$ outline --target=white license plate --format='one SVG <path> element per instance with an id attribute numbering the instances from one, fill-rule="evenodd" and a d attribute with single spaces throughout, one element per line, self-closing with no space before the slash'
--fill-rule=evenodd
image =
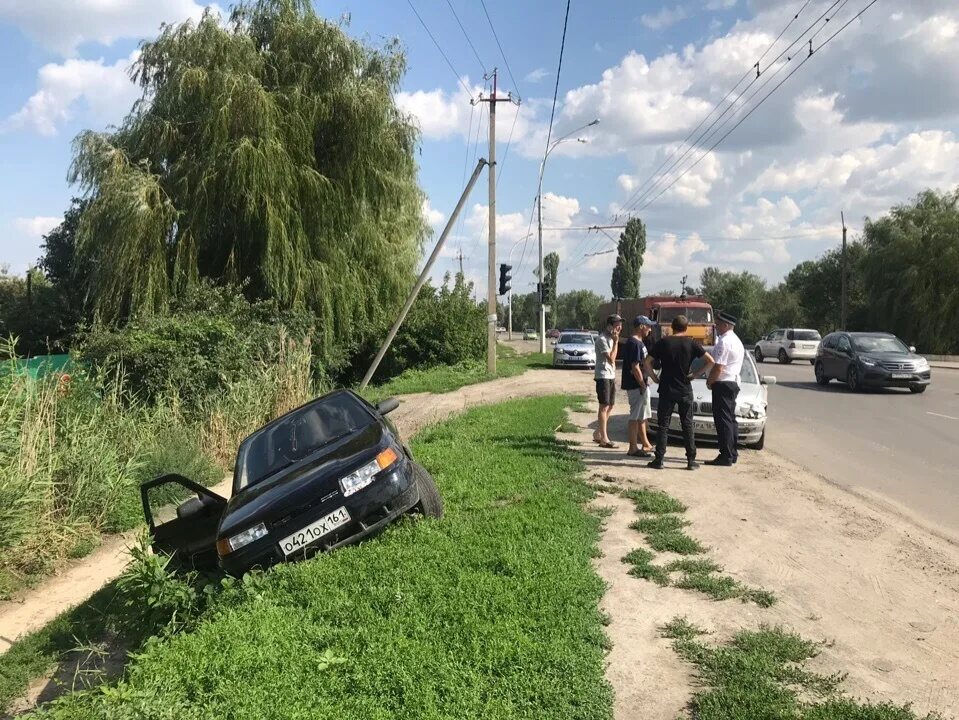
<path id="1" fill-rule="evenodd" d="M 324 517 L 310 524 L 280 541 L 280 545 L 285 555 L 289 555 L 309 545 L 316 540 L 349 522 L 351 518 L 345 507 L 340 507 Z"/>
<path id="2" fill-rule="evenodd" d="M 711 423 L 696 421 L 694 421 L 694 430 L 701 431 L 713 431 L 713 424 Z"/>
<path id="3" fill-rule="evenodd" d="M 909 379 L 913 376 L 908 373 L 892 373 L 891 376 L 892 379 Z"/>

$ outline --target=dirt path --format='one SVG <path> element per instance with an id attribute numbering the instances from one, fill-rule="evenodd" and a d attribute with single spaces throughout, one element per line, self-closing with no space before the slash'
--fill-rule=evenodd
<path id="1" fill-rule="evenodd" d="M 134 537 L 133 532 L 107 537 L 102 545 L 92 554 L 67 566 L 61 573 L 16 599 L 0 603 L 0 653 L 4 653 L 18 637 L 44 626 L 62 612 L 82 602 L 104 585 L 119 576 L 128 561 L 127 550 Z M 391 416 L 404 438 L 409 438 L 425 426 L 441 421 L 471 406 L 495 403 L 515 397 L 525 397 L 555 393 L 589 394 L 591 386 L 590 377 L 584 373 L 532 370 L 520 376 L 470 386 L 448 393 L 435 395 L 426 393 L 403 397 L 401 405 Z M 230 494 L 231 477 L 212 489 L 225 497 Z"/>
<path id="2" fill-rule="evenodd" d="M 621 558 L 631 549 L 645 545 L 641 534 L 627 527 L 636 517 L 632 503 L 614 494 L 601 494 L 594 503 L 614 509 L 606 520 L 596 569 L 610 586 L 603 603 L 612 620 L 609 630 L 613 645 L 607 674 L 616 692 L 616 719 L 674 720 L 682 711 L 692 692 L 689 671 L 658 632 L 658 626 L 681 614 L 723 639 L 741 628 L 765 623 L 793 629 L 808 639 L 829 641 L 811 668 L 849 673 L 843 689 L 855 697 L 912 704 L 918 713 L 937 711 L 950 718 L 959 714 L 959 547 L 922 530 L 884 505 L 859 498 L 770 453 L 743 452 L 736 468 L 704 468 L 693 474 L 680 469 L 681 448 L 670 448 L 675 463 L 668 471 L 651 471 L 619 450 L 599 450 L 590 440 L 593 414 L 572 415 L 581 432 L 572 437 L 580 443 L 587 464 L 597 476 L 609 476 L 618 487 L 652 486 L 667 491 L 688 505 L 689 532 L 711 548 L 710 555 L 740 581 L 774 591 L 780 602 L 769 610 L 735 600 L 715 602 L 698 593 L 657 585 L 628 575 Z M 625 437 L 623 418 L 617 418 L 614 437 Z M 704 449 L 703 460 L 715 450 Z"/>

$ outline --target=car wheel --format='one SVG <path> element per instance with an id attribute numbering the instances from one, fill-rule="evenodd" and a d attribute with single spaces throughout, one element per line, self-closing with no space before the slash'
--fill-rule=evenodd
<path id="1" fill-rule="evenodd" d="M 416 480 L 419 492 L 419 500 L 412 510 L 426 517 L 442 518 L 444 510 L 442 499 L 432 476 L 419 464 L 413 463 L 413 473 Z"/>
<path id="2" fill-rule="evenodd" d="M 811 365 L 815 365 L 816 361 L 813 359 L 812 359 L 809 361 Z"/>
<path id="3" fill-rule="evenodd" d="M 764 428 L 759 440 L 747 446 L 751 449 L 757 450 L 761 450 L 764 448 L 765 438 L 766 433 Z"/>
<path id="4" fill-rule="evenodd" d="M 781 364 L 787 364 L 791 363 L 791 360 L 785 350 L 786 349 L 780 349 L 778 355 L 778 359 Z"/>
<path id="5" fill-rule="evenodd" d="M 825 376 L 823 366 L 821 362 L 814 362 L 814 368 L 815 376 L 817 384 L 824 386 L 829 383 L 829 378 Z"/>
<path id="6" fill-rule="evenodd" d="M 850 367 L 847 372 L 846 384 L 848 389 L 852 392 L 860 392 L 861 386 L 858 370 L 854 367 Z"/>
<path id="7" fill-rule="evenodd" d="M 755 359 L 757 363 L 763 363 L 764 357 L 761 349 L 757 346 L 754 351 Z"/>
<path id="8" fill-rule="evenodd" d="M 920 394 L 925 392 L 927 385 L 914 385 L 909 387 L 911 393 L 916 394 Z"/>

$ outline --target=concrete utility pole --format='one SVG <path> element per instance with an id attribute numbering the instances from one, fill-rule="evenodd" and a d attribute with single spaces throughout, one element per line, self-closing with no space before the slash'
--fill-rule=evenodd
<path id="1" fill-rule="evenodd" d="M 487 161 L 481 158 L 478 162 L 470 179 L 451 215 L 438 241 L 419 276 L 398 317 L 391 328 L 385 340 L 360 384 L 360 390 L 365 389 L 370 381 L 408 313 L 420 290 L 424 284 L 435 261 L 439 255 L 452 228 L 481 172 Z"/>
<path id="2" fill-rule="evenodd" d="M 488 329 L 487 365 L 489 374 L 496 374 L 496 335 L 497 313 L 496 256 L 495 252 L 496 230 L 496 166 L 495 153 L 496 103 L 501 102 L 514 102 L 511 93 L 502 98 L 497 97 L 497 69 L 494 68 L 491 76 L 492 82 L 492 91 L 489 98 L 480 97 L 478 102 L 488 102 L 490 110 L 489 127 L 489 159 L 488 192 L 489 196 L 488 209 L 489 218 L 488 223 L 489 236 L 488 245 L 488 314 L 487 319 Z"/>
<path id="3" fill-rule="evenodd" d="M 847 245 L 847 230 L 844 220 L 844 214 L 841 210 L 842 230 L 842 244 L 841 267 L 841 325 L 840 329 L 846 330 L 847 318 L 847 255 L 846 251 Z"/>

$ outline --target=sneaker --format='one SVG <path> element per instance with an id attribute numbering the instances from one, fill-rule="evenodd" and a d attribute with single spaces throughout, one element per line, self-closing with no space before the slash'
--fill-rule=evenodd
<path id="1" fill-rule="evenodd" d="M 661 458 L 657 458 L 646 464 L 648 468 L 659 470 L 663 469 L 663 462 Z"/>
<path id="2" fill-rule="evenodd" d="M 687 470 L 692 471 L 696 470 L 700 467 L 699 463 L 694 460 L 687 460 Z"/>
<path id="3" fill-rule="evenodd" d="M 720 466 L 727 467 L 731 466 L 735 463 L 728 458 L 724 456 L 718 456 L 716 459 L 704 461 L 707 466 Z"/>

